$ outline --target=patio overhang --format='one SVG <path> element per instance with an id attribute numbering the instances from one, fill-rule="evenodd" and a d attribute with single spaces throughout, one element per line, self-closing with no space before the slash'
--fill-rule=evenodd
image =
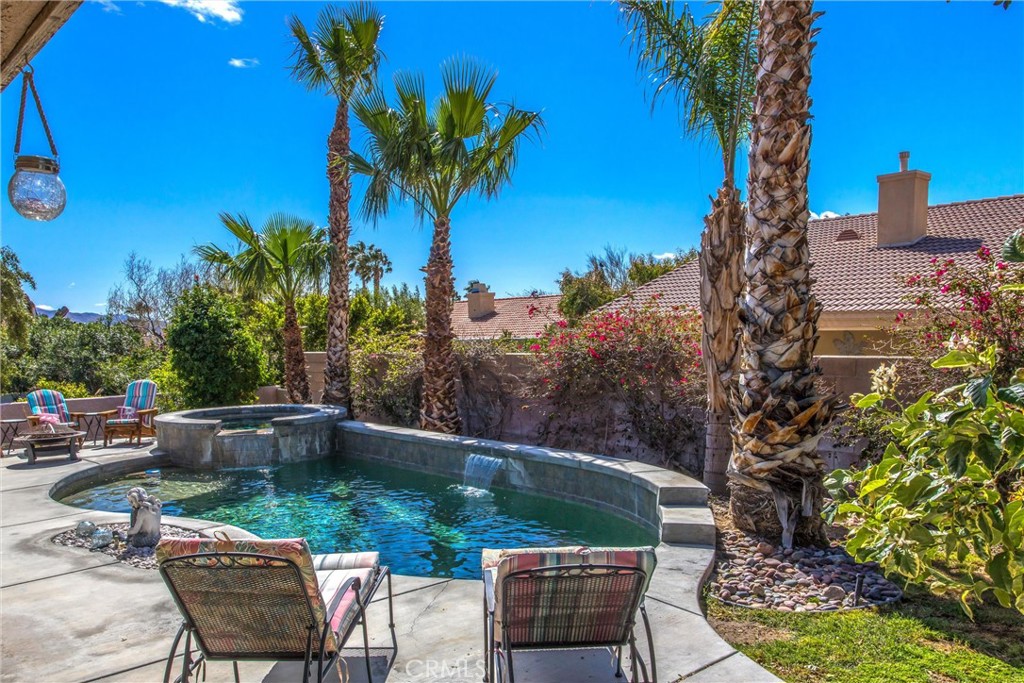
<path id="1" fill-rule="evenodd" d="M 50 0 L 46 1 L 24 0 L 0 0 L 0 46 L 2 46 L 2 80 L 0 80 L 0 90 L 5 89 L 15 78 L 19 72 L 42 48 L 64 24 L 82 3 L 82 0 Z"/>

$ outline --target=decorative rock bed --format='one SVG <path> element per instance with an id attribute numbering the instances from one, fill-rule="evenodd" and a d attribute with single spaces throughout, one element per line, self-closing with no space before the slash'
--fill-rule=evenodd
<path id="1" fill-rule="evenodd" d="M 100 548 L 92 548 L 92 537 L 80 535 L 73 527 L 51 538 L 54 543 L 63 546 L 84 548 L 109 555 L 128 565 L 145 569 L 157 569 L 153 548 L 134 548 L 124 540 L 126 533 L 130 528 L 128 523 L 117 523 L 96 525 L 96 530 L 110 530 L 114 536 L 111 543 Z M 161 534 L 163 538 L 198 538 L 202 536 L 199 532 L 175 526 L 161 525 Z"/>
<path id="2" fill-rule="evenodd" d="M 875 563 L 858 564 L 842 547 L 834 544 L 826 549 L 811 548 L 779 549 L 763 541 L 735 530 L 723 530 L 719 538 L 715 574 L 708 584 L 708 595 L 725 603 L 738 606 L 770 608 L 790 612 L 821 612 L 891 603 L 902 598 L 902 590 L 883 576 Z"/>

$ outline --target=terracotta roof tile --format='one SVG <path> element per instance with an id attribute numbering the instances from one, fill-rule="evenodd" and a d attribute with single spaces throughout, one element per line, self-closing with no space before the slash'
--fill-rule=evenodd
<path id="1" fill-rule="evenodd" d="M 507 331 L 513 338 L 521 339 L 534 337 L 549 325 L 562 318 L 557 307 L 562 295 L 537 296 L 498 298 L 494 300 L 495 312 L 472 320 L 468 314 L 468 301 L 454 302 L 452 314 L 452 326 L 455 337 L 462 339 L 490 339 L 500 337 Z"/>
<path id="2" fill-rule="evenodd" d="M 1024 194 L 931 206 L 928 210 L 928 235 L 910 246 L 877 247 L 877 213 L 809 220 L 809 243 L 815 292 L 825 311 L 840 312 L 884 311 L 905 308 L 902 298 L 906 291 L 901 276 L 927 272 L 932 258 L 965 260 L 985 245 L 997 253 L 1007 236 L 1015 230 L 1024 227 Z M 636 289 L 631 295 L 638 302 L 648 301 L 653 294 L 662 294 L 658 304 L 665 308 L 680 305 L 698 307 L 699 264 L 694 260 Z M 626 299 L 620 298 L 605 306 L 622 305 Z"/>

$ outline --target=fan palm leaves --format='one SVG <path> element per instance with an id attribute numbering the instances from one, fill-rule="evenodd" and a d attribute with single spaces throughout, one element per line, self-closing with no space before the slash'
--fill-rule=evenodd
<path id="1" fill-rule="evenodd" d="M 518 162 L 522 142 L 539 136 L 543 124 L 539 113 L 520 109 L 511 104 L 493 104 L 490 97 L 498 74 L 469 58 L 455 58 L 442 65 L 442 95 L 429 107 L 422 74 L 399 73 L 394 77 L 395 99 L 393 106 L 379 88 L 353 103 L 353 112 L 367 130 L 367 153 L 351 155 L 351 169 L 369 178 L 362 205 L 363 216 L 374 221 L 386 214 L 395 202 L 412 201 L 418 220 L 430 219 L 433 224 L 432 242 L 426 269 L 426 331 L 424 349 L 424 385 L 421 409 L 421 427 L 454 434 L 461 428 L 455 398 L 455 367 L 452 352 L 451 311 L 455 296 L 450 240 L 451 214 L 461 200 L 473 195 L 492 199 L 510 182 Z"/>
<path id="2" fill-rule="evenodd" d="M 650 79 L 652 107 L 661 99 L 672 98 L 678 107 L 683 130 L 692 137 L 717 144 L 722 156 L 725 177 L 705 221 L 699 260 L 701 270 L 702 350 L 708 389 L 708 403 L 704 482 L 719 493 L 725 491 L 727 465 L 731 454 L 729 388 L 735 380 L 739 362 L 738 326 L 738 299 L 742 286 L 744 210 L 735 181 L 735 163 L 739 147 L 748 134 L 751 120 L 756 66 L 757 4 L 751 0 L 723 0 L 700 22 L 685 4 L 680 10 L 675 3 L 625 0 L 621 4 L 628 33 L 639 61 L 639 69 Z"/>
<path id="3" fill-rule="evenodd" d="M 324 230 L 307 221 L 284 214 L 273 214 L 257 231 L 246 216 L 222 213 L 219 220 L 238 241 L 237 251 L 232 253 L 212 243 L 195 247 L 193 251 L 202 260 L 222 270 L 228 280 L 240 291 L 260 296 L 267 294 L 283 305 L 285 313 L 283 332 L 285 348 L 285 384 L 290 402 L 309 403 L 311 398 L 295 304 L 297 298 L 317 282 L 329 264 L 330 250 Z"/>
<path id="4" fill-rule="evenodd" d="M 328 284 L 328 327 L 326 353 L 324 403 L 342 405 L 352 410 L 348 339 L 349 280 L 348 245 L 351 228 L 349 205 L 351 194 L 350 170 L 344 161 L 350 153 L 349 101 L 371 89 L 383 54 L 377 44 L 384 21 L 384 16 L 369 3 L 355 3 L 342 8 L 328 5 L 321 10 L 312 32 L 294 15 L 288 23 L 294 42 L 291 72 L 294 78 L 311 90 L 329 93 L 338 100 L 334 123 L 328 138 L 327 173 L 330 189 L 328 221 L 333 248 Z"/>

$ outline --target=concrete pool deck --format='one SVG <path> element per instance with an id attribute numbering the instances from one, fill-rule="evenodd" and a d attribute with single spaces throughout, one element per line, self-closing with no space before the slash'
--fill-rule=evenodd
<path id="1" fill-rule="evenodd" d="M 71 682 L 161 680 L 168 649 L 181 619 L 157 572 L 130 567 L 104 554 L 52 544 L 50 538 L 86 519 L 100 523 L 127 520 L 127 515 L 76 509 L 57 502 L 49 496 L 53 484 L 71 475 L 86 477 L 99 469 L 137 470 L 162 464 L 145 442 L 142 448 L 117 445 L 105 449 L 87 446 L 80 452 L 81 462 L 71 462 L 64 456 L 45 456 L 32 465 L 17 455 L 2 458 L 0 483 L 0 681 Z M 394 585 L 399 651 L 389 671 L 386 664 L 392 656 L 382 593 L 369 611 L 374 680 L 392 683 L 439 681 L 481 681 L 483 646 L 481 604 L 482 584 L 478 581 L 396 576 Z M 662 544 L 647 603 L 653 626 L 660 681 L 760 683 L 779 680 L 723 641 L 708 625 L 700 609 L 699 589 L 713 559 L 713 547 Z M 603 651 L 560 652 L 516 655 L 517 679 L 526 683 L 616 680 L 609 656 Z M 241 663 L 242 681 L 300 681 L 300 665 L 268 662 Z M 366 680 L 360 646 L 345 649 L 352 681 Z M 221 524 L 167 517 L 163 521 L 212 534 Z M 206 679 L 212 682 L 233 680 L 229 663 L 210 663 Z M 356 634 L 348 645 L 362 643 Z"/>

